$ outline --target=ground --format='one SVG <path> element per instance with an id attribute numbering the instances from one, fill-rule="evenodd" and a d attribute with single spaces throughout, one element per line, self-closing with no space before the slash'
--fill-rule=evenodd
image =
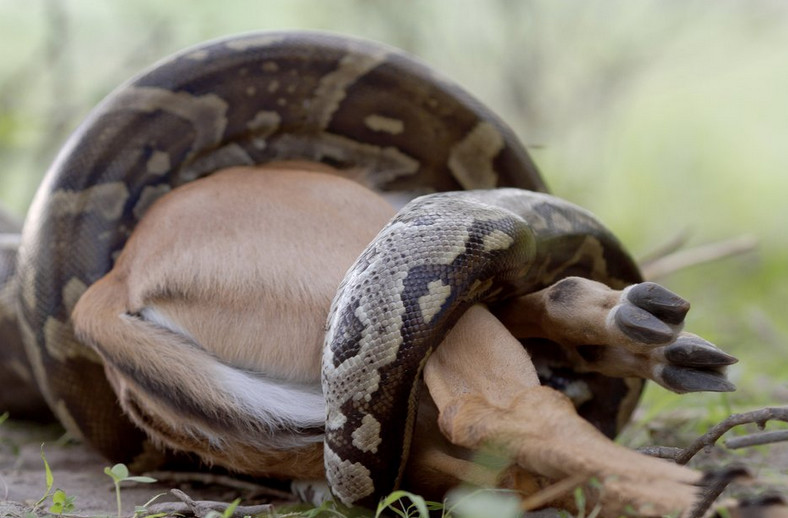
<path id="1" fill-rule="evenodd" d="M 46 492 L 45 468 L 41 455 L 41 444 L 54 477 L 53 488 L 61 488 L 69 497 L 75 497 L 73 514 L 92 517 L 118 515 L 113 482 L 104 472 L 109 463 L 85 446 L 64 439 L 64 432 L 60 426 L 18 422 L 6 422 L 0 425 L 0 516 L 24 516 Z M 123 516 L 131 516 L 137 506 L 143 505 L 156 495 L 166 493 L 155 502 L 178 501 L 168 491 L 177 487 L 196 500 L 211 500 L 228 503 L 240 497 L 243 505 L 254 505 L 273 501 L 278 506 L 285 504 L 284 495 L 250 483 L 235 481 L 222 477 L 203 478 L 187 475 L 165 474 L 155 474 L 159 482 L 152 484 L 125 482 L 121 489 Z M 788 443 L 782 443 L 735 451 L 718 446 L 698 453 L 691 463 L 702 469 L 712 469 L 736 463 L 747 466 L 757 479 L 756 483 L 734 484 L 727 494 L 759 494 L 766 490 L 788 495 Z M 691 422 L 698 417 L 674 412 L 660 415 L 646 423 L 637 423 L 625 436 L 624 441 L 639 441 L 636 435 L 647 434 L 653 444 L 685 445 L 697 437 Z M 52 502 L 50 498 L 38 507 L 39 512 L 47 511 Z"/>
<path id="2" fill-rule="evenodd" d="M 86 516 L 117 516 L 117 505 L 113 482 L 103 470 L 110 464 L 87 447 L 64 439 L 64 431 L 60 426 L 17 422 L 7 422 L 0 425 L 0 516 L 23 516 L 46 493 L 46 481 L 44 463 L 41 457 L 41 445 L 44 444 L 44 453 L 54 478 L 53 488 L 60 488 L 70 497 L 75 497 L 73 514 Z M 123 516 L 131 516 L 137 506 L 143 505 L 158 494 L 165 493 L 156 503 L 178 500 L 167 492 L 177 487 L 195 499 L 231 502 L 238 497 L 248 504 L 272 497 L 260 494 L 262 487 L 217 476 L 209 480 L 198 480 L 199 476 L 175 480 L 176 474 L 160 474 L 158 483 L 148 484 L 128 482 L 121 485 Z M 40 505 L 39 511 L 46 511 L 52 503 L 51 498 Z"/>

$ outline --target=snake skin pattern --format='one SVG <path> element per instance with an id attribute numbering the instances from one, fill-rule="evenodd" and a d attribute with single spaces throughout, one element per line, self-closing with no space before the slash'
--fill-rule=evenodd
<path id="1" fill-rule="evenodd" d="M 637 267 L 622 251 L 617 240 L 585 210 L 548 195 L 515 189 L 488 190 L 436 194 L 415 199 L 386 226 L 349 270 L 335 298 L 329 320 L 323 359 L 323 388 L 328 410 L 325 444 L 326 475 L 333 493 L 346 504 L 360 503 L 371 508 L 395 486 L 402 475 L 415 416 L 420 374 L 428 356 L 466 309 L 475 302 L 495 302 L 537 291 L 550 285 L 571 273 L 623 287 L 637 272 Z M 399 465 L 399 472 L 390 468 Z"/>
<path id="2" fill-rule="evenodd" d="M 523 146 L 501 121 L 461 89 L 405 54 L 382 45 L 321 33 L 252 33 L 205 44 L 170 57 L 118 89 L 98 106 L 64 146 L 36 196 L 25 225 L 17 265 L 19 329 L 35 379 L 51 409 L 72 434 L 88 442 L 110 459 L 145 470 L 160 461 L 142 433 L 122 414 L 96 353 L 75 339 L 69 316 L 83 291 L 108 271 L 136 224 L 152 202 L 172 188 L 230 166 L 256 164 L 285 159 L 305 159 L 365 171 L 364 184 L 380 192 L 428 193 L 506 187 L 545 192 L 546 188 Z M 408 446 L 419 371 L 430 349 L 467 304 L 543 286 L 561 277 L 580 274 L 616 286 L 640 281 L 640 274 L 616 242 L 583 213 L 526 191 L 503 191 L 455 197 L 441 196 L 410 205 L 360 259 L 335 304 L 324 369 L 329 406 L 327 469 L 335 491 L 349 502 L 365 501 L 395 486 Z M 560 387 L 582 380 L 595 396 L 577 410 L 608 435 L 614 435 L 632 410 L 643 383 L 572 372 L 570 366 L 544 381 Z M 419 236 L 432 243 L 434 232 L 449 232 L 448 248 L 422 246 L 397 250 L 399 240 Z M 379 253 L 410 256 L 387 267 L 375 262 Z M 383 283 L 382 301 L 369 297 L 367 283 Z M 379 392 L 372 380 L 395 378 L 391 391 Z M 379 324 L 373 343 L 366 344 L 364 329 Z M 556 230 L 577 238 L 549 242 Z M 535 351 L 535 364 L 555 361 Z M 358 481 L 362 489 L 347 490 Z"/>

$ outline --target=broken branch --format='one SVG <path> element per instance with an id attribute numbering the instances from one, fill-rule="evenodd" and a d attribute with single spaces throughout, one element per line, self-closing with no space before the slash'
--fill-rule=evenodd
<path id="1" fill-rule="evenodd" d="M 169 492 L 182 501 L 180 502 L 167 502 L 150 505 L 147 509 L 148 514 L 154 514 L 165 513 L 169 515 L 176 514 L 181 514 L 187 516 L 193 516 L 197 518 L 204 518 L 212 511 L 223 513 L 231 504 L 223 502 L 211 501 L 195 501 L 183 492 L 177 489 L 173 489 Z M 245 506 L 237 506 L 233 511 L 232 517 L 252 516 L 258 514 L 270 512 L 274 507 L 270 504 L 261 504 L 263 505 Z"/>
<path id="2" fill-rule="evenodd" d="M 735 449 L 753 446 L 769 444 L 777 442 L 788 441 L 788 430 L 780 430 L 776 431 L 765 432 L 738 437 L 727 439 L 724 444 L 728 448 Z"/>
<path id="3" fill-rule="evenodd" d="M 686 464 L 703 448 L 712 446 L 727 432 L 736 426 L 747 424 L 756 424 L 762 429 L 768 421 L 779 421 L 788 422 L 788 407 L 768 407 L 763 409 L 737 414 L 733 414 L 713 427 L 707 432 L 696 439 L 686 448 L 657 447 L 648 447 L 637 450 L 647 455 L 673 460 L 678 464 Z M 751 445 L 771 443 L 788 439 L 788 431 L 778 431 L 761 433 L 726 441 L 726 446 L 733 448 L 739 448 Z M 765 442 L 755 442 L 761 439 Z M 730 447 L 731 441 L 735 445 Z M 757 440 L 756 437 L 763 437 Z"/>
<path id="4" fill-rule="evenodd" d="M 642 261 L 641 268 L 644 278 L 651 280 L 659 279 L 683 269 L 693 266 L 752 251 L 757 245 L 757 238 L 745 235 L 730 239 L 683 250 L 672 252 L 662 257 Z"/>

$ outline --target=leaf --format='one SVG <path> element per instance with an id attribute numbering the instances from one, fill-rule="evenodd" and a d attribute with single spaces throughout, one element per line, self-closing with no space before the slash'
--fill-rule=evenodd
<path id="1" fill-rule="evenodd" d="M 60 489 L 57 489 L 53 495 L 52 498 L 53 503 L 60 504 L 64 504 L 67 500 L 65 492 Z"/>
<path id="2" fill-rule="evenodd" d="M 412 506 L 416 507 L 419 518 L 429 518 L 429 514 L 426 502 L 423 497 L 403 490 L 399 490 L 393 492 L 381 501 L 378 506 L 375 516 L 375 518 L 382 516 L 383 512 L 388 508 L 400 516 L 410 516 L 410 512 L 406 514 L 391 506 L 401 499 L 407 498 L 412 501 Z"/>
<path id="3" fill-rule="evenodd" d="M 205 516 L 205 518 L 232 518 L 234 514 L 235 510 L 239 504 L 241 500 L 238 498 L 228 505 L 222 513 L 214 510 L 210 510 Z"/>
<path id="4" fill-rule="evenodd" d="M 140 516 L 147 518 L 158 518 L 166 515 L 166 513 L 150 514 L 145 514 L 149 511 L 146 509 L 158 499 L 168 494 L 169 493 L 159 493 L 148 500 L 147 502 L 140 506 L 136 506 L 134 513 L 134 518 L 138 518 Z"/>
<path id="5" fill-rule="evenodd" d="M 114 465 L 111 469 L 111 471 L 116 479 L 121 480 L 125 480 L 129 477 L 129 473 L 127 465 L 120 463 Z"/>
<path id="6" fill-rule="evenodd" d="M 106 474 L 112 478 L 115 483 L 119 482 L 119 480 L 109 467 L 105 467 L 104 470 L 105 474 Z"/>
<path id="7" fill-rule="evenodd" d="M 328 514 L 340 517 L 345 518 L 346 514 L 336 510 L 337 504 L 332 500 L 325 500 L 321 505 L 309 510 L 304 511 L 298 516 L 303 515 L 304 518 L 317 518 L 323 514 Z"/>
<path id="8" fill-rule="evenodd" d="M 235 510 L 238 506 L 240 504 L 241 500 L 240 498 L 236 498 L 233 502 L 228 505 L 228 506 L 222 514 L 223 518 L 231 518 L 234 514 Z"/>
<path id="9" fill-rule="evenodd" d="M 125 478 L 122 480 L 129 481 L 143 483 L 153 483 L 157 482 L 157 479 L 151 477 L 145 476 L 130 476 Z"/>
<path id="10" fill-rule="evenodd" d="M 40 455 L 45 467 L 45 475 L 47 494 L 50 492 L 54 483 L 54 478 L 44 452 L 44 443 L 41 446 L 41 451 Z"/>
<path id="11" fill-rule="evenodd" d="M 52 501 L 53 503 L 48 510 L 51 514 L 62 514 L 65 512 L 73 511 L 74 507 L 73 502 L 76 497 L 69 497 L 62 489 L 56 489 L 52 497 Z"/>
<path id="12" fill-rule="evenodd" d="M 34 509 L 40 506 L 46 499 L 50 494 L 52 487 L 54 483 L 54 478 L 49 465 L 46 459 L 44 451 L 44 443 L 41 446 L 41 451 L 40 455 L 43 462 L 45 470 L 46 490 L 45 494 L 37 501 L 33 507 Z"/>
<path id="13" fill-rule="evenodd" d="M 575 488 L 574 493 L 575 504 L 578 509 L 578 516 L 582 518 L 585 516 L 586 499 L 584 490 L 582 486 Z"/>

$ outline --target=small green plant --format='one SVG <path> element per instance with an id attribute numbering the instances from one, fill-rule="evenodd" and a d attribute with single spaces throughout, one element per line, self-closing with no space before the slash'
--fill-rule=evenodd
<path id="1" fill-rule="evenodd" d="M 585 518 L 586 506 L 587 503 L 584 489 L 580 485 L 574 489 L 574 497 L 578 512 L 577 518 Z"/>
<path id="2" fill-rule="evenodd" d="M 68 496 L 62 489 L 56 489 L 52 497 L 52 504 L 47 511 L 53 514 L 61 515 L 64 513 L 69 513 L 73 512 L 75 508 L 74 504 L 75 496 Z"/>
<path id="3" fill-rule="evenodd" d="M 130 476 L 128 468 L 125 464 L 120 463 L 114 465 L 112 468 L 106 467 L 104 471 L 113 481 L 115 488 L 117 507 L 117 514 L 118 518 L 121 518 L 122 514 L 120 483 L 125 482 L 151 483 L 156 482 L 156 479 L 144 476 Z"/>
<path id="4" fill-rule="evenodd" d="M 287 513 L 280 516 L 289 518 L 290 516 L 302 518 L 318 518 L 325 515 L 334 516 L 341 518 L 345 518 L 348 513 L 343 510 L 339 510 L 338 505 L 339 505 L 332 500 L 328 500 L 321 503 L 320 505 L 304 511 L 297 511 L 293 513 Z"/>
<path id="5" fill-rule="evenodd" d="M 586 515 L 586 507 L 588 503 L 584 488 L 581 486 L 575 488 L 574 495 L 575 501 L 578 511 L 577 518 L 595 518 L 602 512 L 601 504 L 597 503 Z M 604 486 L 601 481 L 596 478 L 591 478 L 588 482 L 588 487 L 595 491 L 599 495 L 598 497 L 601 501 L 604 491 Z"/>
<path id="6" fill-rule="evenodd" d="M 429 518 L 429 505 L 423 497 L 406 491 L 399 490 L 393 492 L 385 498 L 379 503 L 375 514 L 375 518 L 380 518 L 385 510 L 389 509 L 402 518 L 409 518 L 413 517 L 424 518 Z M 405 505 L 405 498 L 411 501 L 410 505 Z"/>
<path id="7" fill-rule="evenodd" d="M 7 448 L 12 451 L 14 455 L 18 455 L 19 451 L 19 447 L 8 437 L 0 437 L 0 447 Z M 11 417 L 9 412 L 5 412 L 0 415 L 0 426 Z"/>
<path id="8" fill-rule="evenodd" d="M 169 493 L 164 492 L 156 495 L 142 505 L 135 507 L 134 516 L 136 518 L 140 517 L 147 518 L 160 518 L 169 514 L 165 512 L 160 513 L 150 514 L 148 508 L 151 505 L 157 500 L 163 496 L 167 495 Z"/>
<path id="9" fill-rule="evenodd" d="M 61 489 L 55 489 L 53 493 L 54 483 L 54 477 L 44 451 L 44 444 L 42 444 L 40 455 L 44 465 L 45 475 L 46 490 L 44 494 L 34 505 L 31 511 L 34 515 L 37 508 L 38 509 L 51 495 L 52 503 L 47 512 L 60 515 L 74 511 L 74 503 L 75 497 L 69 496 Z"/>
<path id="10" fill-rule="evenodd" d="M 43 504 L 50 495 L 54 484 L 54 478 L 52 472 L 45 455 L 44 450 L 44 444 L 41 445 L 40 455 L 44 465 L 45 471 L 45 476 L 46 490 L 43 496 L 35 503 L 33 507 L 33 511 L 34 511 Z"/>

